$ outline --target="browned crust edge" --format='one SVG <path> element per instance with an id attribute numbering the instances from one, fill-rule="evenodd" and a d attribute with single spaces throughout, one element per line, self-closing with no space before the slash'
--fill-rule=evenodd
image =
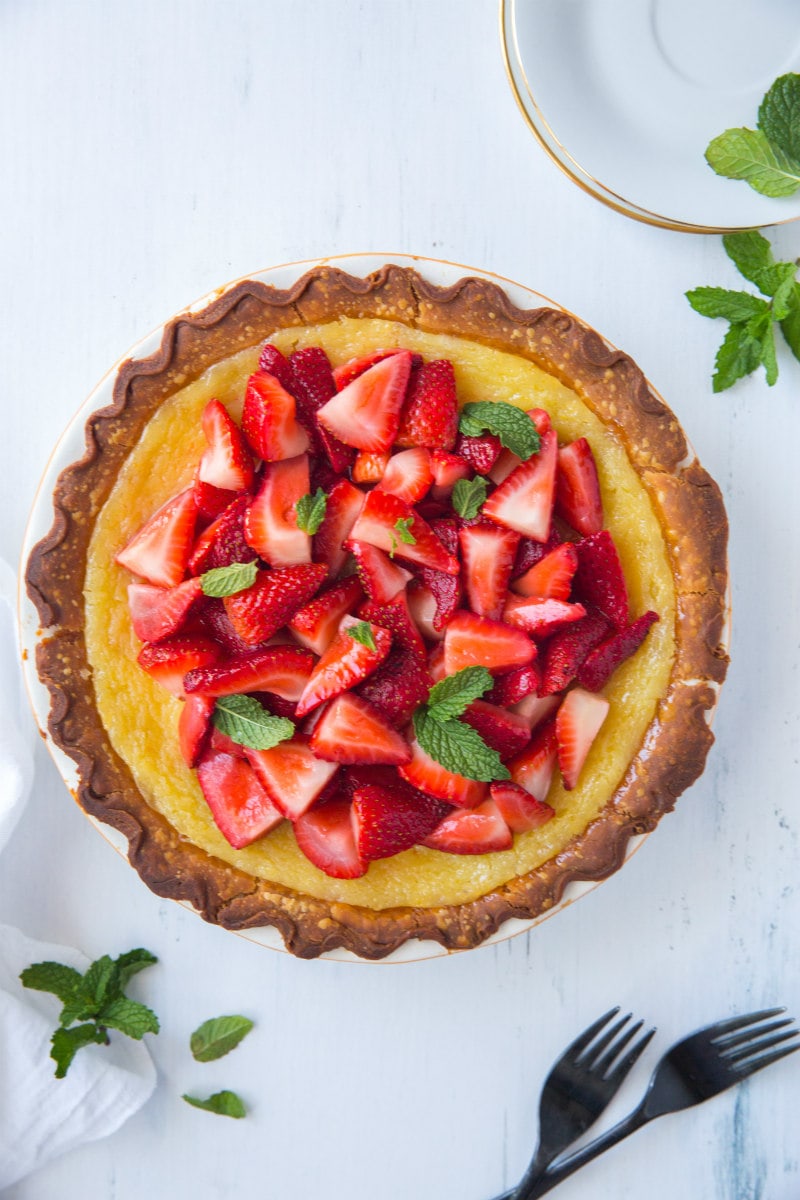
<path id="1" fill-rule="evenodd" d="M 279 928 L 288 951 L 307 959 L 342 946 L 363 959 L 383 958 L 411 938 L 433 939 L 449 950 L 476 947 L 511 917 L 531 919 L 556 905 L 570 881 L 603 879 L 620 867 L 631 836 L 651 830 L 702 771 L 713 739 L 708 719 L 726 672 L 727 521 L 719 489 L 691 454 L 677 419 L 653 392 L 636 364 L 568 313 L 550 308 L 519 310 L 496 283 L 468 277 L 449 287 L 436 287 L 411 268 L 389 265 L 361 279 L 330 266 L 315 267 L 284 291 L 252 280 L 236 284 L 198 313 L 179 316 L 166 325 L 159 349 L 145 359 L 125 362 L 116 377 L 112 404 L 87 419 L 85 455 L 61 473 L 55 490 L 53 527 L 30 554 L 25 583 L 48 636 L 37 647 L 37 669 L 51 696 L 49 731 L 54 743 L 75 760 L 80 778 L 77 799 L 87 812 L 126 835 L 130 862 L 156 894 L 191 903 L 205 919 L 235 930 L 270 924 Z M 343 315 L 398 320 L 427 331 L 460 335 L 526 357 L 579 391 L 586 403 L 619 437 L 650 496 L 668 545 L 677 593 L 676 654 L 669 686 L 641 747 L 613 797 L 589 828 L 553 859 L 472 902 L 454 906 L 380 910 L 324 901 L 255 879 L 186 842 L 141 796 L 126 765 L 112 749 L 95 707 L 83 633 L 83 581 L 92 526 L 129 451 L 158 405 L 220 358 L 263 341 L 278 329 L 330 320 Z"/>

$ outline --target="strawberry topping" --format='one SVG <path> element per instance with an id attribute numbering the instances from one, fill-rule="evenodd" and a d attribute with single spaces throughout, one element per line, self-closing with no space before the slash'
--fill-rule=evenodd
<path id="1" fill-rule="evenodd" d="M 393 856 L 425 840 L 451 810 L 449 805 L 423 793 L 396 777 L 392 784 L 368 784 L 356 787 L 353 792 L 352 815 L 357 847 L 362 860 L 366 862 Z"/>
<path id="2" fill-rule="evenodd" d="M 290 620 L 310 599 L 318 589 L 326 575 L 326 568 L 321 564 L 306 563 L 300 565 L 259 571 L 255 581 L 249 588 L 223 598 L 227 615 L 238 637 L 250 645 L 255 645 L 268 639 Z"/>
<path id="3" fill-rule="evenodd" d="M 163 588 L 172 588 L 182 581 L 189 563 L 197 515 L 193 489 L 189 488 L 169 500 L 145 523 L 116 556 L 116 562 L 150 583 Z"/>
<path id="4" fill-rule="evenodd" d="M 406 447 L 424 447 L 449 451 L 454 447 L 457 435 L 458 413 L 454 370 L 450 360 L 436 360 L 425 363 L 413 373 L 396 440 L 398 445 Z"/>
<path id="5" fill-rule="evenodd" d="M 397 765 L 410 761 L 411 753 L 407 742 L 383 717 L 375 708 L 360 696 L 346 692 L 334 698 L 325 709 L 311 734 L 310 747 L 318 758 L 328 761 L 349 764 L 382 763 Z"/>

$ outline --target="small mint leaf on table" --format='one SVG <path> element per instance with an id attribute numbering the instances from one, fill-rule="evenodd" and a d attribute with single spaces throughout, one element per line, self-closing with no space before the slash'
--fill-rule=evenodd
<path id="1" fill-rule="evenodd" d="M 370 623 L 366 621 L 361 621 L 347 628 L 346 633 L 352 638 L 369 649 L 373 651 L 377 649 Z"/>
<path id="2" fill-rule="evenodd" d="M 780 151 L 796 165 L 800 164 L 800 75 L 791 72 L 776 79 L 763 98 L 758 113 L 758 127 L 765 135 L 773 147 Z"/>
<path id="3" fill-rule="evenodd" d="M 212 718 L 214 726 L 238 744 L 257 750 L 267 750 L 292 737 L 296 728 L 290 719 L 271 715 L 256 698 L 241 693 L 217 698 Z"/>
<path id="4" fill-rule="evenodd" d="M 246 590 L 256 582 L 258 567 L 256 560 L 248 563 L 235 563 L 228 566 L 213 568 L 203 573 L 200 578 L 203 593 L 207 596 L 217 598 L 223 598 Z"/>
<path id="5" fill-rule="evenodd" d="M 729 388 L 739 379 L 753 372 L 761 361 L 762 346 L 759 340 L 743 325 L 731 325 L 715 357 L 715 370 L 712 380 L 713 391 L 717 393 Z"/>
<path id="6" fill-rule="evenodd" d="M 760 194 L 775 198 L 791 195 L 800 187 L 800 166 L 789 159 L 779 150 L 775 149 L 763 131 L 741 127 L 730 129 L 719 135 L 710 142 L 705 153 L 706 160 L 716 173 L 725 177 L 745 181 Z"/>
<path id="7" fill-rule="evenodd" d="M 528 416 L 524 411 L 506 402 L 477 401 L 465 405 L 461 411 L 459 422 L 459 431 L 465 436 L 479 436 L 487 430 L 499 438 L 503 446 L 525 461 L 540 450 L 540 438 L 538 432 Z"/>
<path id="8" fill-rule="evenodd" d="M 157 957 L 147 950 L 142 948 L 136 948 L 117 957 L 116 962 L 120 990 L 124 990 L 131 977 L 148 967 L 157 963 Z"/>
<path id="9" fill-rule="evenodd" d="M 686 293 L 687 298 L 695 311 L 709 318 L 724 318 L 733 323 L 742 322 L 769 310 L 769 305 L 767 301 L 748 292 L 729 290 L 717 287 L 698 287 Z"/>
<path id="10" fill-rule="evenodd" d="M 496 751 L 489 747 L 475 730 L 457 719 L 440 720 L 430 714 L 424 706 L 416 710 L 412 718 L 417 740 L 424 751 L 448 771 L 479 782 L 487 782 L 510 778 L 510 774 Z"/>
<path id="11" fill-rule="evenodd" d="M 190 1047 L 193 1057 L 200 1062 L 209 1062 L 220 1058 L 232 1051 L 253 1028 L 253 1021 L 241 1015 L 229 1015 L 210 1019 L 204 1022 L 191 1034 Z"/>
<path id="12" fill-rule="evenodd" d="M 409 545 L 415 545 L 417 541 L 416 537 L 412 533 L 410 528 L 413 518 L 399 518 L 395 524 L 394 528 L 397 532 L 400 542 Z"/>
<path id="13" fill-rule="evenodd" d="M 46 961 L 30 965 L 20 973 L 20 980 L 26 988 L 51 993 L 64 1003 L 73 999 L 84 977 L 74 968 L 56 962 Z"/>
<path id="14" fill-rule="evenodd" d="M 199 1109 L 240 1120 L 246 1116 L 246 1109 L 240 1097 L 235 1093 L 229 1090 L 223 1090 L 203 1099 L 186 1094 L 182 1097 L 187 1103 Z"/>
<path id="15" fill-rule="evenodd" d="M 452 504 L 457 513 L 464 519 L 471 519 L 476 516 L 486 499 L 487 491 L 487 482 L 480 474 L 471 479 L 460 479 L 455 483 L 452 493 Z"/>
<path id="16" fill-rule="evenodd" d="M 78 1050 L 90 1044 L 108 1044 L 109 1039 L 105 1030 L 94 1022 L 75 1026 L 69 1029 L 59 1027 L 53 1034 L 51 1040 L 51 1057 L 56 1063 L 55 1077 L 60 1079 L 65 1077 L 69 1068 Z"/>
<path id="17" fill-rule="evenodd" d="M 445 677 L 433 685 L 428 696 L 427 705 L 429 715 L 441 721 L 461 716 L 473 701 L 477 699 L 493 686 L 494 680 L 487 668 L 480 666 L 470 666 Z"/>
<path id="18" fill-rule="evenodd" d="M 323 489 L 318 487 L 314 494 L 306 494 L 297 501 L 296 508 L 296 521 L 298 528 L 310 535 L 317 533 L 324 519 L 327 505 L 327 496 Z"/>
<path id="19" fill-rule="evenodd" d="M 788 300 L 788 311 L 786 317 L 781 320 L 780 325 L 782 333 L 794 356 L 800 361 L 800 285 L 795 284 Z"/>
<path id="20" fill-rule="evenodd" d="M 794 281 L 798 265 L 790 262 L 775 262 L 769 241 L 758 230 L 749 230 L 723 236 L 723 245 L 728 255 L 745 278 L 754 283 L 764 295 L 773 297 L 786 288 L 789 280 Z"/>
<path id="21" fill-rule="evenodd" d="M 108 955 L 104 955 L 90 965 L 83 977 L 79 995 L 76 999 L 83 999 L 85 1011 L 82 1015 L 92 1016 L 98 1013 L 108 998 L 119 993 L 119 978 L 117 965 Z"/>
<path id="22" fill-rule="evenodd" d="M 98 1016 L 98 1021 L 101 1025 L 113 1028 L 138 1041 L 147 1033 L 158 1034 L 160 1027 L 158 1019 L 153 1011 L 143 1004 L 120 995 L 103 1008 Z"/>

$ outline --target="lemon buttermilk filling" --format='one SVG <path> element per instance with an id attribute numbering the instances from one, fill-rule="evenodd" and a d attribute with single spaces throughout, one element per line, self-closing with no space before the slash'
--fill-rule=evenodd
<path id="1" fill-rule="evenodd" d="M 333 879 L 319 870 L 298 850 L 289 821 L 241 851 L 231 847 L 214 824 L 196 778 L 181 756 L 176 732 L 181 703 L 136 664 L 140 644 L 131 627 L 127 597 L 131 576 L 114 562 L 114 555 L 165 500 L 190 484 L 205 445 L 200 418 L 208 399 L 215 395 L 238 421 L 247 377 L 256 368 L 259 348 L 244 351 L 210 368 L 200 379 L 176 393 L 159 408 L 130 454 L 96 522 L 88 556 L 85 586 L 87 647 L 98 710 L 115 749 L 129 767 L 143 796 L 187 840 L 247 873 L 323 900 L 347 902 L 372 908 L 465 903 L 550 859 L 587 826 L 615 791 L 641 743 L 667 685 L 674 655 L 675 595 L 665 542 L 647 493 L 618 440 L 572 390 L 525 359 L 463 339 L 425 333 L 398 323 L 369 319 L 343 319 L 326 325 L 280 330 L 271 340 L 286 354 L 304 346 L 323 346 L 334 366 L 375 349 L 401 345 L 430 359 L 449 358 L 454 364 L 459 401 L 502 400 L 524 408 L 546 408 L 562 443 L 586 436 L 595 455 L 602 492 L 605 522 L 618 548 L 627 583 L 633 617 L 653 608 L 661 616 L 636 654 L 617 669 L 603 692 L 612 705 L 574 790 L 565 791 L 558 772 L 547 799 L 557 815 L 547 824 L 516 837 L 512 849 L 485 855 L 453 855 L 419 847 L 371 864 L 365 877 L 351 880 Z"/>

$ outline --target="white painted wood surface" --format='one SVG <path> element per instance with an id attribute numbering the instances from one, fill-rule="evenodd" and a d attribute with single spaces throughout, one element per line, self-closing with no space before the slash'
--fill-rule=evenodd
<path id="1" fill-rule="evenodd" d="M 769 391 L 760 376 L 715 397 L 708 381 L 723 326 L 692 314 L 682 293 L 700 283 L 740 286 L 718 240 L 647 228 L 606 210 L 567 181 L 534 145 L 505 82 L 494 0 L 193 0 L 123 3 L 4 0 L 0 7 L 0 224 L 3 558 L 15 562 L 37 480 L 60 430 L 107 367 L 147 330 L 225 280 L 274 263 L 347 251 L 409 251 L 492 269 L 555 297 L 633 355 L 682 420 L 702 460 L 725 491 L 732 523 L 733 663 L 716 720 L 717 739 L 707 772 L 620 874 L 530 935 L 451 959 L 402 966 L 307 963 L 260 949 L 151 894 L 74 807 L 42 748 L 31 802 L 0 863 L 0 917 L 37 937 L 74 944 L 93 956 L 145 944 L 160 957 L 136 989 L 159 1013 L 164 1031 L 151 1043 L 160 1081 L 155 1098 L 115 1136 L 76 1151 L 8 1190 L 10 1200 L 218 1199 L 251 1194 L 290 1200 L 488 1200 L 518 1178 L 535 1143 L 538 1090 L 552 1060 L 577 1031 L 615 1002 L 658 1025 L 659 1034 L 603 1126 L 638 1100 L 657 1054 L 687 1031 L 730 1013 L 781 1003 L 800 1015 L 798 849 L 799 668 L 800 365 L 781 351 L 779 383 Z M 800 1192 L 800 1061 L 791 1059 L 691 1113 L 664 1118 L 561 1186 L 562 1200 L 793 1200 Z M 235 1055 L 204 1067 L 190 1059 L 187 1034 L 208 1015 L 247 1012 L 258 1027 Z M 252 1110 L 243 1122 L 225 1121 L 187 1107 L 182 1091 L 238 1089 Z M 800 254 L 800 225 L 773 235 L 782 257 Z"/>

